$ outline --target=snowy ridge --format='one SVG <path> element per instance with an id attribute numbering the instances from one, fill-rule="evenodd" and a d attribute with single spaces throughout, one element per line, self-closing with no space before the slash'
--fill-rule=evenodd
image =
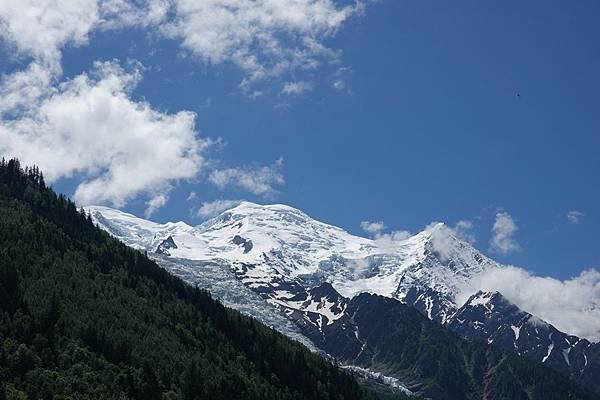
<path id="1" fill-rule="evenodd" d="M 407 239 L 382 248 L 375 240 L 352 235 L 340 228 L 314 220 L 301 211 L 285 205 L 260 205 L 245 202 L 194 228 L 182 222 L 158 224 L 107 207 L 89 207 L 92 217 L 101 227 L 131 246 L 143 250 L 162 253 L 161 243 L 168 241 L 167 254 L 173 257 L 197 261 L 221 260 L 228 262 L 246 286 L 258 291 L 278 291 L 273 298 L 280 300 L 297 295 L 297 290 L 288 291 L 289 284 L 299 284 L 308 289 L 329 281 L 342 296 L 350 298 L 362 292 L 383 295 L 414 305 L 431 318 L 443 323 L 458 306 L 454 301 L 455 296 L 468 282 L 471 276 L 497 264 L 484 256 L 467 243 L 456 238 L 444 224 L 439 223 Z"/>

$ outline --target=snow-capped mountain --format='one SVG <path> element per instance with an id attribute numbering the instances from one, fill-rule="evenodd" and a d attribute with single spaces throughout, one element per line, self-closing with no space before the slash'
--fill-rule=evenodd
<path id="1" fill-rule="evenodd" d="M 392 297 L 415 306 L 433 320 L 444 322 L 459 305 L 455 304 L 455 296 L 468 282 L 471 277 L 487 268 L 495 268 L 498 264 L 484 256 L 467 243 L 459 239 L 441 222 L 407 239 L 383 246 L 375 240 L 354 236 L 339 228 L 314 220 L 301 211 L 285 205 L 261 205 L 245 202 L 194 228 L 182 222 L 158 224 L 106 207 L 89 207 L 92 217 L 100 226 L 132 247 L 177 258 L 198 261 L 217 260 L 228 263 L 244 284 L 258 292 L 270 292 L 278 299 L 295 296 L 297 288 L 287 286 L 297 284 L 309 289 L 327 281 L 342 295 L 349 298 L 363 292 Z"/>
<path id="2" fill-rule="evenodd" d="M 485 341 L 551 366 L 560 371 L 592 381 L 600 375 L 598 363 L 589 359 L 588 354 L 596 354 L 599 350 L 587 341 L 562 333 L 550 325 L 521 310 L 498 293 L 476 293 L 464 304 L 457 304 L 457 299 L 477 274 L 502 266 L 482 254 L 442 223 L 434 224 L 416 235 L 390 243 L 351 235 L 342 229 L 314 220 L 301 211 L 285 205 L 261 205 L 245 202 L 196 227 L 182 222 L 159 224 L 116 210 L 104 207 L 89 207 L 88 211 L 99 226 L 129 245 L 154 255 L 160 264 L 191 284 L 208 288 L 226 304 L 249 314 L 312 347 L 342 356 L 358 365 L 367 365 L 361 333 L 367 328 L 358 325 L 348 310 L 352 300 L 362 293 L 387 297 L 414 307 L 430 319 L 445 325 L 466 337 Z"/>

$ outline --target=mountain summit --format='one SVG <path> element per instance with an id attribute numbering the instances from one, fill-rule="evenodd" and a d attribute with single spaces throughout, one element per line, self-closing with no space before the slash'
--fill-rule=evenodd
<path id="1" fill-rule="evenodd" d="M 415 235 L 402 240 L 383 241 L 354 236 L 340 228 L 317 221 L 298 209 L 283 205 L 260 205 L 244 201 L 239 205 L 200 225 L 193 227 L 181 222 L 158 224 L 107 207 L 89 207 L 88 211 L 100 226 L 129 245 L 153 253 L 162 248 L 164 240 L 174 244 L 168 251 L 172 257 L 198 261 L 216 260 L 229 261 L 250 287 L 267 289 L 272 286 L 273 278 L 297 281 L 310 288 L 328 282 L 345 297 L 352 297 L 362 292 L 392 297 L 415 306 L 433 320 L 444 322 L 459 305 L 455 304 L 456 295 L 467 286 L 472 276 L 488 268 L 495 268 L 499 265 L 481 254 L 467 242 L 460 239 L 444 224 L 438 223 Z M 252 264 L 252 271 L 242 269 L 242 264 Z"/>
<path id="2" fill-rule="evenodd" d="M 548 365 L 591 386 L 598 376 L 599 358 L 597 345 L 562 332 L 519 308 L 500 293 L 484 293 L 471 286 L 477 275 L 503 266 L 482 254 L 447 225 L 436 222 L 415 235 L 401 239 L 383 238 L 371 239 L 353 235 L 340 228 L 313 219 L 300 210 L 284 205 L 262 205 L 244 202 L 197 226 L 191 226 L 182 222 L 158 224 L 107 207 L 89 207 L 88 211 L 99 226 L 129 245 L 154 255 L 159 263 L 191 284 L 208 288 L 226 303 L 247 313 L 312 347 L 334 354 L 338 352 L 352 362 L 365 363 L 360 331 L 347 311 L 359 294 L 382 296 L 415 308 L 426 317 L 455 331 L 464 337 L 485 342 Z M 464 305 L 457 301 L 469 292 L 473 294 Z"/>

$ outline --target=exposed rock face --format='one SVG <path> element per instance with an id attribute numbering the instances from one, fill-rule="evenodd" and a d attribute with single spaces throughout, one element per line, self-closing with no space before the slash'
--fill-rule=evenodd
<path id="1" fill-rule="evenodd" d="M 454 331 L 465 337 L 492 343 L 500 348 L 511 351 L 535 361 L 543 363 L 589 386 L 597 385 L 600 380 L 600 363 L 597 346 L 584 339 L 564 333 L 542 320 L 522 310 L 498 292 L 484 292 L 480 291 L 470 297 L 466 303 L 458 309 L 448 322 L 447 326 Z"/>
<path id="2" fill-rule="evenodd" d="M 164 239 L 157 247 L 155 251 L 155 253 L 169 256 L 170 254 L 169 250 L 178 248 L 172 236 L 168 236 L 168 238 Z"/>
<path id="3" fill-rule="evenodd" d="M 244 250 L 244 254 L 245 254 L 251 251 L 253 247 L 252 242 L 253 241 L 245 239 L 238 235 L 235 235 L 232 240 L 232 243 L 242 246 Z"/>

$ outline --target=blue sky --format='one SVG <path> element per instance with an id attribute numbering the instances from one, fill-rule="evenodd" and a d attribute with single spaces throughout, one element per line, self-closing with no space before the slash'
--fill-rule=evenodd
<path id="1" fill-rule="evenodd" d="M 181 219 L 197 224 L 203 219 L 195 214 L 204 201 L 243 199 L 264 203 L 286 203 L 301 209 L 314 217 L 362 235 L 360 221 L 383 221 L 389 230 L 419 231 L 432 221 L 471 221 L 477 247 L 500 261 L 520 265 L 539 274 L 565 279 L 600 264 L 600 117 L 600 50 L 599 3 L 591 1 L 569 2 L 446 2 L 382 0 L 339 14 L 351 2 L 314 1 L 330 8 L 312 25 L 284 28 L 267 25 L 257 29 L 258 34 L 274 34 L 283 50 L 271 55 L 259 44 L 240 45 L 224 50 L 213 45 L 228 32 L 217 25 L 213 43 L 192 42 L 190 31 L 200 26 L 142 20 L 137 14 L 112 25 L 97 21 L 64 34 L 55 26 L 39 26 L 40 32 L 54 39 L 42 44 L 9 24 L 15 10 L 0 5 L 0 34 L 5 39 L 0 49 L 0 71 L 5 75 L 2 92 L 7 99 L 13 77 L 35 63 L 47 72 L 46 95 L 34 111 L 5 106 L 5 137 L 0 126 L 0 150 L 57 170 L 53 186 L 73 196 L 80 184 L 112 171 L 100 160 L 94 165 L 78 164 L 69 169 L 52 164 L 52 155 L 19 153 L 19 147 L 6 139 L 16 131 L 15 121 L 34 118 L 37 127 L 65 127 L 64 113 L 60 123 L 39 121 L 27 113 L 56 112 L 59 106 L 49 100 L 58 93 L 75 105 L 109 77 L 120 79 L 112 94 L 133 107 L 131 116 L 144 104 L 164 118 L 159 127 L 149 111 L 141 117 L 151 130 L 176 123 L 170 117 L 187 110 L 177 121 L 182 137 L 191 132 L 203 141 L 202 167 L 195 163 L 190 172 L 154 177 L 116 206 L 143 216 L 150 198 L 159 198 L 152 219 L 162 221 Z M 502 252 L 491 249 L 492 228 L 498 214 L 509 216 L 518 229 L 508 235 L 519 250 Z M 305 48 L 305 38 L 315 40 L 327 50 L 314 50 L 299 61 L 284 50 Z M 254 53 L 264 62 L 263 74 L 246 87 L 239 84 L 258 70 L 245 65 Z M 288 63 L 316 61 L 315 67 L 287 67 L 275 74 L 272 63 L 283 60 Z M 87 73 L 92 81 L 75 89 L 73 79 Z M 115 131 L 123 127 L 124 136 L 133 125 L 115 123 Z M 240 188 L 232 181 L 247 178 L 252 182 Z M 162 145 L 160 134 L 147 140 Z M 191 128 L 188 116 L 195 114 L 195 125 Z M 108 62 L 103 67 L 93 66 L 96 61 Z M 102 200 L 113 205 L 114 196 Z M 257 189 L 256 175 L 264 186 Z M 242 49 L 243 62 L 235 58 Z M 196 199 L 187 200 L 192 191 Z"/>

